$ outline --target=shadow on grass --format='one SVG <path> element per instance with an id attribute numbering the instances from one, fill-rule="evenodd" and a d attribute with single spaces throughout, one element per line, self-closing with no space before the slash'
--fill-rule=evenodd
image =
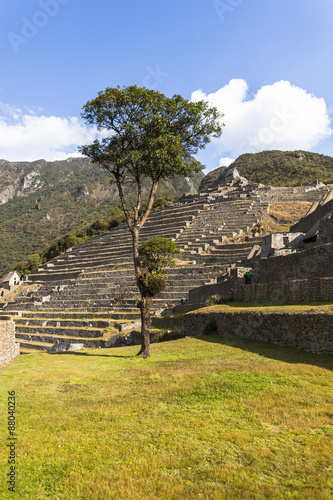
<path id="1" fill-rule="evenodd" d="M 270 308 L 282 308 L 286 307 L 291 308 L 298 308 L 309 307 L 314 308 L 324 306 L 331 306 L 333 309 L 333 302 L 331 301 L 312 302 L 292 303 L 288 303 L 260 302 L 253 302 L 231 301 L 227 301 L 227 302 L 219 305 L 226 305 L 231 308 L 243 309 L 252 308 L 257 308 L 261 309 Z M 212 305 L 218 305 L 217 303 Z"/>
<path id="2" fill-rule="evenodd" d="M 329 370 L 333 371 L 333 356 L 329 355 L 322 355 L 309 353 L 293 347 L 285 347 L 272 344 L 268 342 L 243 339 L 229 335 L 201 335 L 198 339 L 208 342 L 223 344 L 232 347 L 238 348 L 244 351 L 250 352 L 268 358 L 293 364 L 305 364 L 312 365 Z"/>
<path id="3" fill-rule="evenodd" d="M 48 354 L 54 355 L 58 355 L 65 356 L 63 355 L 76 356 L 97 357 L 118 358 L 122 358 L 126 359 L 129 358 L 134 358 L 138 357 L 137 354 L 124 355 L 104 354 L 97 354 L 85 352 L 75 351 L 68 351 L 66 352 L 50 353 Z"/>

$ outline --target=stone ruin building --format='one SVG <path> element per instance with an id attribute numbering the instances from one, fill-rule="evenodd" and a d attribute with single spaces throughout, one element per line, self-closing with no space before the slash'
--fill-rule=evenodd
<path id="1" fill-rule="evenodd" d="M 188 193 L 171 206 L 152 212 L 141 232 L 140 243 L 153 236 L 163 236 L 175 240 L 181 252 L 175 267 L 166 270 L 168 289 L 156 297 L 152 307 L 158 313 L 169 310 L 182 303 L 185 311 L 202 306 L 210 295 L 229 296 L 230 288 L 234 288 L 238 300 L 285 302 L 296 302 L 331 299 L 333 295 L 332 224 L 333 198 L 330 186 L 322 185 L 276 188 L 255 184 L 240 176 L 236 168 L 223 169 L 218 180 L 197 193 Z M 138 297 L 132 260 L 131 236 L 125 223 L 104 234 L 97 236 L 57 257 L 36 269 L 20 287 L 21 292 L 15 300 L 3 298 L 1 315 L 12 316 L 16 327 L 16 339 L 20 342 L 22 353 L 34 350 L 49 350 L 55 344 L 81 344 L 88 347 L 102 347 L 134 343 L 132 331 L 138 328 L 140 317 L 136 304 Z M 314 206 L 305 217 L 283 234 L 262 237 L 262 218 L 268 212 L 270 204 L 277 201 L 310 201 Z M 243 276 L 248 269 L 253 275 L 252 286 L 245 286 Z M 128 333 L 119 340 L 119 331 Z"/>
<path id="2" fill-rule="evenodd" d="M 0 295 L 3 296 L 15 290 L 21 283 L 21 278 L 19 274 L 15 271 L 8 273 L 3 280 L 3 288 L 0 288 Z"/>

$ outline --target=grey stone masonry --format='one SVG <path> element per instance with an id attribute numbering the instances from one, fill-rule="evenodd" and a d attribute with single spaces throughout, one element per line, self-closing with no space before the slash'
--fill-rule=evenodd
<path id="1" fill-rule="evenodd" d="M 122 224 L 104 234 L 97 236 L 57 257 L 35 270 L 28 278 L 28 290 L 12 301 L 2 302 L 3 314 L 14 314 L 18 336 L 24 349 L 46 350 L 55 343 L 81 343 L 86 346 L 105 347 L 107 341 L 120 329 L 127 329 L 127 325 L 139 320 L 136 304 L 139 296 L 134 274 L 131 235 L 126 224 Z M 226 272 L 228 268 L 237 266 L 250 255 L 258 240 L 253 237 L 244 243 L 228 244 L 230 237 L 237 237 L 243 233 L 256 234 L 264 213 L 268 210 L 269 203 L 280 198 L 287 199 L 291 194 L 297 199 L 307 196 L 306 189 L 284 190 L 265 188 L 250 183 L 245 185 L 236 185 L 214 194 L 210 192 L 207 196 L 193 195 L 174 205 L 151 213 L 140 234 L 140 244 L 152 236 L 163 236 L 173 239 L 181 250 L 176 266 L 165 270 L 168 289 L 154 298 L 152 310 L 170 308 L 189 299 L 189 290 L 217 281 L 216 277 Z M 310 188 L 310 198 L 318 199 L 320 189 Z M 262 273 L 270 281 L 269 271 L 262 268 Z M 113 302 L 116 297 L 117 309 Z M 318 265 L 312 264 L 317 271 Z"/>
<path id="2" fill-rule="evenodd" d="M 258 260 L 256 265 L 254 274 L 258 278 L 260 283 L 294 280 L 311 279 L 322 277 L 333 277 L 333 243 L 328 243 L 323 245 L 311 247 L 303 251 L 284 256 L 271 257 Z"/>
<path id="3" fill-rule="evenodd" d="M 326 215 L 333 212 L 333 200 L 329 200 L 327 203 L 318 206 L 318 208 L 304 217 L 297 223 L 292 226 L 291 229 L 292 232 L 303 232 L 305 233 L 311 229 L 317 221 Z"/>
<path id="4" fill-rule="evenodd" d="M 227 313 L 221 312 L 201 313 L 199 310 L 194 312 L 190 312 L 184 315 L 183 320 L 183 333 L 192 336 L 200 336 L 203 332 L 204 325 L 214 321 L 217 327 L 218 333 L 230 335 L 244 339 L 263 341 L 286 347 L 295 347 L 316 354 L 333 354 L 333 314 L 301 313 L 290 313 L 286 312 L 276 313 L 242 312 L 237 312 Z"/>
<path id="5" fill-rule="evenodd" d="M 15 340 L 15 325 L 13 321 L 9 318 L 4 317 L 0 319 L 0 365 L 7 363 L 16 357 L 19 353 L 19 344 Z"/>
<path id="6" fill-rule="evenodd" d="M 254 302 L 263 302 L 299 304 L 304 303 L 314 303 L 320 301 L 332 301 L 333 295 L 333 278 L 318 278 L 299 280 L 280 281 L 276 282 L 246 285 L 240 282 L 229 280 L 225 282 L 217 283 L 195 288 L 189 291 L 189 304 L 204 305 L 205 301 L 213 295 L 217 295 L 223 298 L 229 298 L 231 288 L 235 289 L 234 298 L 237 301 Z"/>

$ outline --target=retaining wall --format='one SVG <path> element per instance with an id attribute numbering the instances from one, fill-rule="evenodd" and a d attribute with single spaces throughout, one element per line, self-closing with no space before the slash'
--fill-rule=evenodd
<path id="1" fill-rule="evenodd" d="M 14 358 L 19 354 L 20 346 L 15 340 L 15 325 L 13 321 L 9 319 L 2 319 L 1 317 L 0 322 L 0 366 L 10 361 Z"/>
<path id="2" fill-rule="evenodd" d="M 264 283 L 262 284 L 240 285 L 234 282 L 230 282 L 213 284 L 200 287 L 190 290 L 189 295 L 189 300 L 190 304 L 204 304 L 207 299 L 213 295 L 218 295 L 224 298 L 230 297 L 229 289 L 234 288 L 235 292 L 234 301 L 259 302 L 288 303 L 292 304 L 317 302 L 322 301 L 333 301 L 333 278 L 328 278 L 322 278 L 302 280 L 285 281 Z"/>
<path id="3" fill-rule="evenodd" d="M 225 313 L 220 312 L 204 313 L 198 311 L 185 314 L 183 318 L 183 332 L 185 335 L 198 336 L 202 334 L 204 325 L 212 321 L 216 322 L 217 328 L 219 334 L 230 334 L 239 338 L 263 341 L 269 342 L 277 345 L 295 347 L 316 354 L 333 354 L 333 314 L 299 313 L 277 313 L 271 314 L 267 313 L 249 312 Z"/>
<path id="4" fill-rule="evenodd" d="M 327 214 L 333 212 L 333 199 L 323 205 L 319 205 L 317 209 L 306 216 L 300 219 L 301 220 L 289 228 L 293 232 L 307 232 L 313 227 L 316 222 Z"/>
<path id="5" fill-rule="evenodd" d="M 261 259 L 258 259 L 255 269 L 255 275 L 260 279 L 260 283 L 291 280 L 296 280 L 323 277 L 333 277 L 333 243 L 329 243 L 322 245 L 314 246 L 303 251 L 284 256 L 279 256 Z"/>

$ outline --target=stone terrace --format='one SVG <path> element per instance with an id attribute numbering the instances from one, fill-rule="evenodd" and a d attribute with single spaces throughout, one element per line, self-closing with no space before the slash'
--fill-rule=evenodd
<path id="1" fill-rule="evenodd" d="M 16 337 L 21 342 L 22 352 L 47 349 L 57 342 L 77 342 L 93 347 L 104 347 L 107 340 L 121 329 L 126 331 L 136 326 L 140 316 L 136 304 L 138 297 L 133 268 L 131 238 L 127 226 L 123 224 L 105 234 L 93 238 L 43 265 L 30 275 L 27 287 L 15 302 L 5 304 L 4 313 L 13 315 L 16 326 Z M 201 200 L 174 206 L 152 213 L 141 232 L 140 242 L 154 236 L 162 236 L 174 239 L 182 252 L 177 267 L 165 270 L 169 288 L 154 299 L 153 308 L 172 306 L 187 298 L 189 289 L 211 282 L 233 262 L 246 257 L 257 240 L 253 240 L 243 244 L 224 245 L 223 239 L 247 230 L 260 221 L 262 210 L 267 210 L 268 205 L 257 200 L 247 199 L 248 193 L 243 189 L 226 198 L 221 197 L 214 200 Z M 111 307 L 110 301 L 118 297 L 117 307 Z"/>

